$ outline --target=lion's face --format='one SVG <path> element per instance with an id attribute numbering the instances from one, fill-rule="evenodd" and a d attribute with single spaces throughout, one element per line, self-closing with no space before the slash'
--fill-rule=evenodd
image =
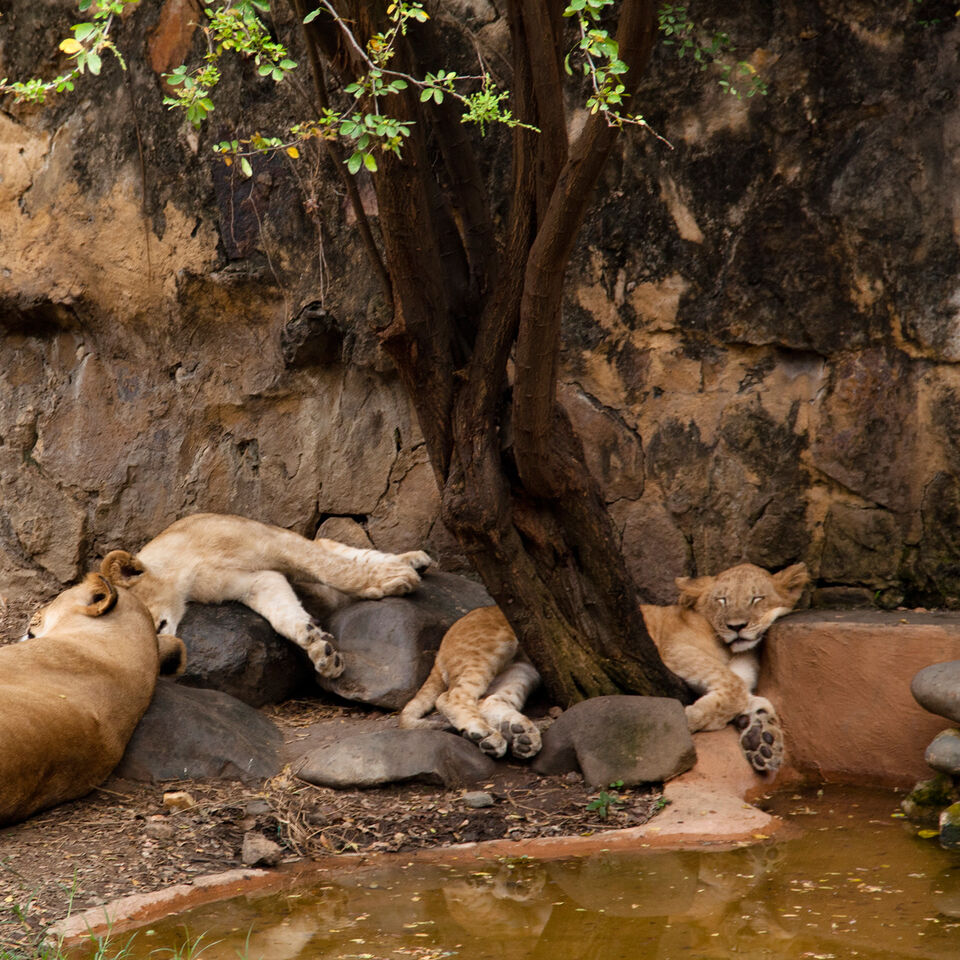
<path id="1" fill-rule="evenodd" d="M 116 604 L 118 596 L 115 588 L 107 579 L 98 574 L 89 574 L 82 582 L 62 593 L 34 613 L 30 619 L 28 629 L 22 641 L 46 636 L 75 617 L 94 617 L 109 613 Z"/>
<path id="2" fill-rule="evenodd" d="M 753 564 L 742 564 L 729 569 L 714 577 L 678 578 L 676 582 L 680 592 L 680 605 L 692 608 L 708 621 L 724 644 L 734 653 L 748 651 L 759 643 L 768 627 L 779 617 L 791 611 L 798 601 L 809 579 L 806 566 L 799 562 L 773 575 Z"/>

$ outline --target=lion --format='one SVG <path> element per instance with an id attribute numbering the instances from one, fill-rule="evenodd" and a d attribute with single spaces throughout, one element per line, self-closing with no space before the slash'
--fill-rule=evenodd
<path id="1" fill-rule="evenodd" d="M 23 642 L 0 647 L 0 825 L 19 821 L 38 811 L 84 795 L 104 781 L 122 757 L 128 741 L 151 700 L 158 672 L 182 673 L 184 658 L 183 642 L 172 636 L 158 638 L 150 613 L 134 596 L 95 572 L 36 612 Z"/>
<path id="2" fill-rule="evenodd" d="M 533 757 L 541 749 L 541 735 L 535 724 L 520 712 L 529 694 L 540 681 L 535 667 L 518 655 L 518 641 L 505 616 L 497 605 L 476 608 L 456 621 L 443 637 L 431 672 L 415 696 L 403 707 L 398 724 L 403 729 L 432 728 L 449 725 L 476 744 L 484 754 L 499 758 L 505 755 L 508 745 L 516 758 Z M 435 707 L 440 717 L 426 717 Z"/>
<path id="3" fill-rule="evenodd" d="M 771 623 L 794 608 L 810 578 L 805 564 L 799 562 L 774 574 L 752 564 L 737 565 L 715 576 L 676 579 L 680 593 L 678 604 L 670 606 L 641 605 L 645 623 L 665 665 L 701 696 L 685 708 L 690 731 L 718 730 L 732 722 L 741 730 L 740 743 L 750 765 L 759 772 L 772 772 L 779 768 L 783 754 L 782 731 L 773 705 L 765 698 L 754 695 L 759 668 L 757 648 Z"/>
<path id="4" fill-rule="evenodd" d="M 397 555 L 350 547 L 329 539 L 311 540 L 286 529 L 239 516 L 199 513 L 175 521 L 134 555 L 124 550 L 112 550 L 101 562 L 101 572 L 113 582 L 130 589 L 149 609 L 159 634 L 176 633 L 189 601 L 211 604 L 237 600 L 268 620 L 275 631 L 305 649 L 319 675 L 332 678 L 344 672 L 343 659 L 334 646 L 334 638 L 304 609 L 290 582 L 333 607 L 349 598 L 373 599 L 409 593 L 421 582 L 419 572 L 433 562 L 422 550 Z"/>

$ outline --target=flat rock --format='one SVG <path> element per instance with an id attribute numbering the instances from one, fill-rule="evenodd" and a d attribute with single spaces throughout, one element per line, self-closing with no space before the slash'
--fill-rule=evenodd
<path id="1" fill-rule="evenodd" d="M 325 626 L 334 637 L 345 662 L 345 670 L 338 678 L 316 678 L 323 688 L 344 698 L 390 709 L 400 709 L 412 698 L 429 673 L 442 637 L 453 622 L 477 607 L 490 605 L 494 602 L 482 586 L 462 576 L 437 572 L 428 572 L 415 592 L 405 597 L 392 597 L 374 601 L 359 601 L 336 611 L 327 620 Z"/>
<path id="2" fill-rule="evenodd" d="M 607 696 L 594 698 L 576 704 L 561 715 L 544 734 L 542 750 L 533 763 L 533 769 L 538 773 L 553 775 L 579 769 L 590 786 L 605 787 L 619 780 L 627 786 L 643 783 L 666 781 L 693 767 L 696 761 L 696 753 L 680 701 L 667 698 L 628 696 Z"/>
<path id="3" fill-rule="evenodd" d="M 217 605 L 189 604 L 178 629 L 178 634 L 187 646 L 187 667 L 179 681 L 185 685 L 222 691 L 254 707 L 285 701 L 314 688 L 314 669 L 306 653 L 295 644 L 275 632 L 267 620 L 244 605 L 232 602 Z"/>
<path id="4" fill-rule="evenodd" d="M 933 770 L 950 775 L 960 775 L 960 730 L 950 728 L 942 732 L 930 743 L 925 752 L 925 761 Z"/>
<path id="5" fill-rule="evenodd" d="M 916 672 L 911 683 L 911 691 L 917 703 L 930 712 L 954 721 L 960 724 L 960 660 L 953 660 L 928 666 Z"/>
<path id="6" fill-rule="evenodd" d="M 295 774 L 303 780 L 321 786 L 340 788 L 373 787 L 388 783 L 413 780 L 450 787 L 455 787 L 489 778 L 495 769 L 495 763 L 464 738 L 443 731 L 390 729 L 378 732 L 356 735 L 316 749 L 305 755 L 293 767 Z"/>
<path id="7" fill-rule="evenodd" d="M 273 723 L 247 704 L 222 692 L 187 687 L 162 678 L 158 683 L 150 706 L 138 726 L 114 775 L 126 779 L 148 781 L 201 778 L 244 780 L 269 778 L 279 772 L 282 735 Z"/>

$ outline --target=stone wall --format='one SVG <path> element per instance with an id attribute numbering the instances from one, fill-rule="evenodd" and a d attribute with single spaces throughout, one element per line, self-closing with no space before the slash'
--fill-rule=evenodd
<path id="1" fill-rule="evenodd" d="M 955 226 L 960 209 L 960 76 L 954 20 L 924 27 L 914 4 L 880 5 L 848 0 L 727 5 L 712 0 L 689 8 L 705 28 L 725 30 L 769 84 L 769 96 L 738 100 L 723 93 L 715 75 L 660 49 L 638 106 L 659 136 L 630 130 L 608 167 L 567 281 L 562 397 L 586 438 L 591 466 L 602 480 L 631 565 L 652 599 L 669 600 L 673 577 L 748 560 L 774 567 L 803 558 L 816 576 L 815 601 L 960 604 L 960 263 Z M 137 547 L 181 513 L 198 510 L 236 511 L 312 534 L 327 517 L 352 516 L 384 550 L 425 545 L 453 569 L 463 564 L 436 515 L 438 497 L 412 411 L 372 331 L 383 311 L 333 170 L 323 158 L 260 161 L 250 182 L 212 159 L 211 143 L 306 115 L 306 85 L 285 93 L 240 64 L 228 67 L 213 123 L 199 134 L 162 107 L 160 74 L 199 46 L 192 0 L 145 0 L 117 34 L 130 71 L 112 65 L 43 109 L 5 105 L 0 117 L 0 594 L 33 599 L 72 579 L 111 547 Z M 63 3 L 15 1 L 0 23 L 0 77 L 54 72 L 53 53 L 69 22 Z M 471 22 L 494 55 L 505 25 L 490 0 L 457 0 L 452 19 Z M 285 37 L 293 27 L 277 2 L 277 29 Z M 492 178 L 503 142 L 490 144 Z"/>

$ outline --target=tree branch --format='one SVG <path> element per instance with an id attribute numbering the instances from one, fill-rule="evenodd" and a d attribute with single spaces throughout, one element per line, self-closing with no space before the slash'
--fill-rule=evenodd
<path id="1" fill-rule="evenodd" d="M 559 176 L 526 265 L 516 357 L 516 381 L 514 393 L 514 439 L 518 470 L 529 490 L 541 496 L 555 496 L 557 472 L 552 437 L 559 350 L 563 280 L 571 250 L 591 198 L 594 187 L 618 132 L 600 112 L 592 116 L 571 148 L 569 157 Z M 623 5 L 617 38 L 631 87 L 635 88 L 648 62 L 656 34 L 656 4 L 650 0 L 632 0 Z"/>

